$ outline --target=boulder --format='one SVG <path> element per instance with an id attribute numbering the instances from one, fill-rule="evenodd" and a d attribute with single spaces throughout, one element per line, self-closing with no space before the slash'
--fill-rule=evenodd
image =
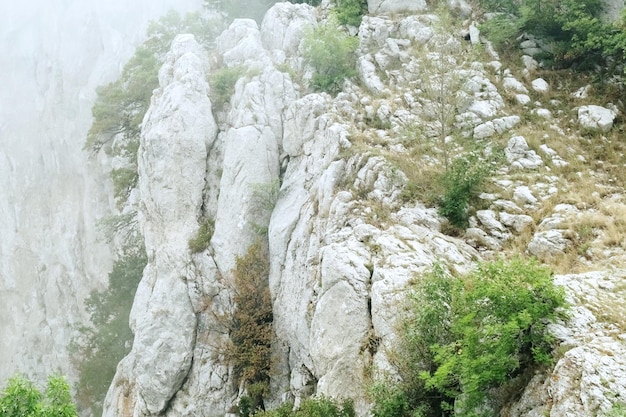
<path id="1" fill-rule="evenodd" d="M 596 130 L 602 132 L 607 132 L 612 128 L 614 120 L 617 115 L 615 111 L 601 106 L 594 105 L 580 106 L 578 112 L 578 120 L 580 125 L 584 128 L 592 130 Z"/>
<path id="2" fill-rule="evenodd" d="M 531 85 L 534 91 L 541 93 L 547 93 L 550 89 L 549 85 L 545 80 L 541 78 L 537 78 L 531 82 Z"/>
<path id="3" fill-rule="evenodd" d="M 540 156 L 536 154 L 536 152 L 530 149 L 524 137 L 520 136 L 515 136 L 510 139 L 506 148 L 505 149 L 505 154 L 508 161 L 511 165 L 511 169 L 536 169 L 543 165 L 543 162 Z"/>
<path id="4" fill-rule="evenodd" d="M 564 253 L 567 247 L 571 242 L 563 236 L 562 231 L 554 229 L 554 230 L 541 231 L 535 234 L 529 243 L 527 249 L 530 254 L 541 260 L 547 260 L 556 256 L 561 255 Z"/>

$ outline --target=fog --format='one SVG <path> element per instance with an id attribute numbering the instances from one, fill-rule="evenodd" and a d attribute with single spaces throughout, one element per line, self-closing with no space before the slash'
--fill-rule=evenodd
<path id="1" fill-rule="evenodd" d="M 173 7 L 181 13 L 201 8 L 202 0 L 40 0 L 10 1 L 3 0 L 0 4 L 0 383 L 17 370 L 39 379 L 52 372 L 71 373 L 67 357 L 66 345 L 72 333 L 72 326 L 84 319 L 83 300 L 93 288 L 103 288 L 111 262 L 110 249 L 99 239 L 97 220 L 115 208 L 102 166 L 106 161 L 88 159 L 82 148 L 86 133 L 91 123 L 91 106 L 95 97 L 95 88 L 114 79 L 143 37 L 148 22 L 159 17 Z"/>

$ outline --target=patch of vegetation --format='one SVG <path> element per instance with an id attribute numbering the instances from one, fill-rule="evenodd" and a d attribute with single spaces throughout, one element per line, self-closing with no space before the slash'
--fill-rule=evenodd
<path id="1" fill-rule="evenodd" d="M 70 393 L 70 388 L 64 377 L 60 376 L 48 376 L 47 389 L 43 393 L 29 380 L 21 376 L 17 375 L 9 379 L 6 387 L 0 394 L 0 416 L 5 417 L 78 417 L 76 407 L 72 401 Z"/>
<path id="2" fill-rule="evenodd" d="M 341 91 L 343 84 L 345 80 L 356 76 L 356 49 L 358 45 L 358 38 L 349 36 L 342 31 L 336 23 L 331 21 L 306 32 L 303 42 L 303 56 L 305 60 L 313 69 L 312 85 L 316 90 L 335 94 Z"/>
<path id="3" fill-rule="evenodd" d="M 360 26 L 363 16 L 367 14 L 368 10 L 367 0 L 336 0 L 336 5 L 334 12 L 337 19 L 340 24 L 354 26 L 358 28 Z"/>
<path id="4" fill-rule="evenodd" d="M 224 67 L 219 69 L 212 73 L 209 81 L 211 88 L 211 99 L 214 106 L 217 110 L 222 110 L 234 92 L 236 83 L 246 72 L 245 68 L 241 66 L 236 66 L 234 67 Z"/>
<path id="5" fill-rule="evenodd" d="M 192 253 L 200 253 L 204 251 L 208 248 L 215 229 L 215 223 L 212 218 L 208 218 L 201 222 L 200 227 L 197 233 L 189 242 L 189 248 Z"/>
<path id="6" fill-rule="evenodd" d="M 230 331 L 230 345 L 223 351 L 232 366 L 235 377 L 246 389 L 250 410 L 264 409 L 263 397 L 267 395 L 270 380 L 272 327 L 273 317 L 271 298 L 269 287 L 269 263 L 266 252 L 261 243 L 257 242 L 251 246 L 246 254 L 236 259 L 236 267 L 233 273 L 233 300 L 235 308 L 228 326 Z"/>
<path id="7" fill-rule="evenodd" d="M 626 62 L 626 15 L 614 22 L 604 22 L 600 18 L 603 6 L 602 0 L 564 0 L 548 1 L 536 0 L 508 1 L 481 0 L 480 4 L 487 12 L 503 12 L 496 21 L 485 25 L 485 34 L 492 37 L 498 45 L 513 45 L 504 36 L 512 40 L 524 32 L 536 35 L 549 41 L 551 53 L 546 53 L 547 61 L 551 61 L 554 66 L 562 68 L 574 66 L 583 70 L 596 68 L 598 64 L 606 68 L 608 73 L 612 74 L 623 67 Z M 503 30 L 498 32 L 498 28 Z"/>
<path id="8" fill-rule="evenodd" d="M 559 317 L 565 304 L 563 291 L 553 284 L 550 271 L 533 261 L 518 258 L 479 264 L 472 273 L 462 277 L 451 276 L 439 265 L 431 273 L 420 279 L 410 297 L 409 314 L 402 326 L 400 347 L 392 359 L 400 378 L 398 382 L 380 381 L 374 390 L 375 405 L 372 412 L 375 417 L 450 416 L 485 416 L 498 415 L 497 404 L 490 403 L 496 388 L 502 393 L 529 369 L 551 363 L 553 340 L 546 328 L 549 321 Z"/>
<path id="9" fill-rule="evenodd" d="M 482 190 L 482 186 L 487 178 L 493 170 L 493 165 L 474 152 L 471 154 L 454 159 L 449 168 L 443 175 L 441 181 L 443 185 L 444 193 L 439 202 L 439 214 L 447 218 L 454 227 L 461 228 L 467 227 L 469 216 L 469 208 L 471 204 Z"/>
<path id="10" fill-rule="evenodd" d="M 240 416 L 245 417 L 252 415 L 256 417 L 354 417 L 356 416 L 353 404 L 351 400 L 347 400 L 339 401 L 324 397 L 310 398 L 303 401 L 297 410 L 293 410 L 293 404 L 289 403 L 285 403 L 276 409 L 271 411 L 260 412 L 255 414 L 242 414 L 240 409 Z"/>
<path id="11" fill-rule="evenodd" d="M 258 221 L 253 221 L 251 225 L 255 231 L 261 235 L 267 235 L 268 229 L 269 219 L 279 197 L 281 183 L 279 179 L 266 183 L 256 183 L 251 185 L 252 190 L 251 203 L 251 209 Z"/>
<path id="12" fill-rule="evenodd" d="M 618 403 L 614 404 L 609 412 L 605 414 L 605 417 L 626 417 L 626 404 L 621 403 Z"/>
<path id="13" fill-rule="evenodd" d="M 143 248 L 127 247 L 114 264 L 108 280 L 108 287 L 104 292 L 93 291 L 86 301 L 86 309 L 90 316 L 90 325 L 78 327 L 78 335 L 70 341 L 71 361 L 79 376 L 76 388 L 76 400 L 80 410 L 89 410 L 95 415 L 101 415 L 103 401 L 119 361 L 130 352 L 133 336 L 128 321 L 135 293 L 147 261 Z"/>

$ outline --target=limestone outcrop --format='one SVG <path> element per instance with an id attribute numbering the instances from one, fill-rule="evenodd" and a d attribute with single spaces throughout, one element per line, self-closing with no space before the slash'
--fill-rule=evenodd
<path id="1" fill-rule="evenodd" d="M 488 64 L 474 60 L 462 35 L 442 31 L 439 19 L 418 2 L 370 2 L 370 12 L 359 28 L 358 84 L 349 79 L 337 96 L 312 91 L 307 83 L 312 73 L 302 58 L 302 42 L 308 28 L 324 23 L 324 9 L 302 4 L 278 3 L 269 10 L 261 24 L 249 19 L 236 19 L 216 40 L 214 51 L 203 50 L 190 35 L 178 35 L 159 74 L 159 85 L 143 123 L 139 159 L 138 205 L 148 260 L 130 318 L 135 337 L 131 353 L 121 361 L 105 402 L 105 416 L 234 416 L 247 387 L 238 378 L 225 350 L 229 341 L 228 317 L 235 310 L 232 278 L 238 259 L 257 241 L 267 250 L 273 317 L 272 368 L 265 408 L 315 395 L 353 399 L 359 416 L 369 415 L 368 378 L 375 372 L 393 371 L 390 356 L 397 338 L 397 325 L 410 283 L 439 263 L 456 273 L 468 272 L 480 259 L 493 259 L 518 239 L 522 250 L 549 261 L 567 251 L 577 238 L 560 231 L 571 213 L 556 204 L 551 212 L 558 228 L 541 212 L 558 193 L 558 177 L 550 173 L 560 155 L 547 145 L 537 146 L 519 133 L 522 117 L 511 114 L 505 94 L 527 94 L 530 90 L 497 60 Z M 482 193 L 480 209 L 468 213 L 468 230 L 450 237 L 451 224 L 425 203 L 408 165 L 417 170 L 437 169 L 462 152 L 462 146 L 445 129 L 452 128 L 463 141 L 476 141 L 476 154 L 488 161 L 498 149 L 485 139 L 502 142 L 502 166 L 492 174 L 493 193 Z M 521 402 L 508 405 L 520 415 L 531 409 L 563 415 L 579 393 L 566 384 L 546 383 L 545 375 L 531 384 Z M 557 323 L 553 330 L 563 345 L 573 347 L 550 375 L 578 375 L 586 357 L 616 365 L 615 381 L 623 377 L 622 362 L 602 358 L 600 345 L 589 345 L 567 332 L 582 333 L 569 323 Z M 213 73 L 230 70 L 240 73 L 229 96 L 217 105 L 209 82 Z M 188 244 L 203 222 L 210 220 L 214 230 L 204 250 L 193 253 Z M 608 390 L 622 387 L 618 382 L 607 385 L 589 401 L 600 405 L 576 410 L 584 415 L 609 408 Z M 590 285 L 600 274 L 560 280 L 578 307 L 586 287 L 569 285 L 579 279 Z M 447 5 L 466 18 L 465 2 L 451 2 Z M 528 100 L 528 111 L 550 110 Z M 603 346 L 621 343 L 614 332 Z M 597 374 L 584 368 L 594 389 Z"/>

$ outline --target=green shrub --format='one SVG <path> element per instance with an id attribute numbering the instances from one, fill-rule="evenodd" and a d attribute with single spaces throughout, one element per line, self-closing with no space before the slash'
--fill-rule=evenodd
<path id="1" fill-rule="evenodd" d="M 78 417 L 76 407 L 71 400 L 70 387 L 64 378 L 60 376 L 49 376 L 46 390 L 43 394 L 37 389 L 31 381 L 17 375 L 9 379 L 6 387 L 0 394 L 0 416 L 5 417 Z"/>
<path id="2" fill-rule="evenodd" d="M 201 224 L 196 236 L 189 241 L 189 248 L 192 253 L 199 253 L 204 251 L 208 248 L 215 229 L 215 224 L 213 218 L 206 218 Z"/>
<path id="3" fill-rule="evenodd" d="M 306 61 L 313 69 L 312 85 L 317 90 L 335 94 L 341 91 L 344 80 L 356 76 L 356 56 L 355 52 L 358 45 L 358 38 L 347 36 L 335 23 L 330 22 L 324 25 L 319 26 L 305 34 L 303 46 L 303 55 Z"/>
<path id="4" fill-rule="evenodd" d="M 101 415 L 104 398 L 115 373 L 117 365 L 122 358 L 129 353 L 133 340 L 133 336 L 128 323 L 128 319 L 138 284 L 141 279 L 147 259 L 143 249 L 125 248 L 121 256 L 114 264 L 108 280 L 108 288 L 102 292 L 93 291 L 86 301 L 86 309 L 90 316 L 90 325 L 79 327 L 77 336 L 71 340 L 70 347 L 72 364 L 78 372 L 78 382 L 76 386 L 76 401 L 81 410 L 89 410 L 95 415 Z"/>
<path id="5" fill-rule="evenodd" d="M 481 0 L 482 7 L 488 12 L 503 12 L 507 14 L 487 22 L 483 26 L 486 35 L 497 44 L 504 46 L 514 43 L 518 35 L 525 32 L 539 36 L 552 43 L 552 52 L 544 54 L 544 63 L 560 68 L 574 66 L 580 70 L 594 69 L 603 64 L 605 73 L 612 74 L 623 67 L 626 62 L 626 42 L 625 17 L 614 23 L 604 22 L 598 18 L 604 6 L 602 0 L 523 0 L 519 2 L 511 1 Z"/>
<path id="6" fill-rule="evenodd" d="M 138 173 L 136 167 L 131 168 L 123 168 L 113 169 L 110 174 L 113 184 L 113 194 L 118 204 L 127 200 L 131 192 L 138 185 Z"/>
<path id="7" fill-rule="evenodd" d="M 516 16 L 499 14 L 486 21 L 480 25 L 481 34 L 491 41 L 496 48 L 501 50 L 516 47 L 517 38 L 520 32 L 521 20 Z"/>
<path id="8" fill-rule="evenodd" d="M 455 400 L 448 403 L 450 409 L 463 410 L 469 415 L 481 415 L 480 409 L 488 397 L 490 389 L 503 386 L 528 367 L 550 363 L 553 340 L 546 329 L 548 321 L 558 317 L 558 309 L 565 305 L 563 291 L 553 285 L 550 271 L 534 262 L 517 258 L 509 261 L 499 260 L 494 262 L 479 264 L 475 271 L 459 280 L 441 273 L 436 273 L 424 278 L 418 286 L 415 301 L 415 333 L 422 336 L 422 343 L 428 346 L 426 361 L 434 365 L 434 369 L 426 369 L 419 374 L 426 385 L 426 389 L 441 397 L 443 401 Z"/>
<path id="9" fill-rule="evenodd" d="M 245 68 L 240 66 L 233 67 L 224 67 L 217 70 L 211 74 L 210 80 L 212 105 L 220 111 L 228 101 L 234 92 L 236 83 L 245 73 Z"/>
<path id="10" fill-rule="evenodd" d="M 345 25 L 349 25 L 359 27 L 363 16 L 367 14 L 368 10 L 367 0 L 336 0 L 336 7 L 334 10 L 336 16 L 339 23 Z"/>
<path id="11" fill-rule="evenodd" d="M 622 403 L 617 403 L 612 405 L 612 407 L 610 411 L 603 416 L 607 417 L 626 417 L 626 405 Z"/>
<path id="12" fill-rule="evenodd" d="M 453 161 L 448 169 L 443 175 L 441 179 L 444 191 L 439 203 L 439 214 L 447 218 L 453 226 L 460 228 L 467 227 L 469 216 L 469 208 L 470 204 L 481 191 L 481 187 L 486 179 L 492 171 L 493 167 L 490 162 L 483 160 L 480 155 L 473 153 L 466 156 L 458 157 Z"/>
<path id="13" fill-rule="evenodd" d="M 324 397 L 310 398 L 302 401 L 299 409 L 293 411 L 293 405 L 289 403 L 282 404 L 280 407 L 274 410 L 261 412 L 254 414 L 257 417 L 356 417 L 352 400 L 347 400 L 339 401 Z"/>
<path id="14" fill-rule="evenodd" d="M 553 339 L 547 331 L 548 322 L 562 315 L 561 308 L 565 306 L 563 291 L 553 284 L 550 271 L 531 260 L 518 258 L 479 264 L 473 272 L 463 277 L 452 276 L 439 265 L 417 282 L 410 296 L 408 314 L 403 323 L 397 350 L 389 356 L 399 377 L 398 381 L 378 381 L 373 390 L 374 405 L 372 412 L 374 417 L 461 416 L 483 416 L 497 415 L 499 411 L 482 407 L 497 394 L 495 389 L 507 390 L 525 370 L 551 363 Z"/>
<path id="15" fill-rule="evenodd" d="M 224 352 L 233 367 L 233 372 L 239 383 L 246 387 L 251 403 L 252 411 L 263 407 L 263 400 L 269 386 L 271 359 L 271 344 L 273 333 L 272 325 L 273 317 L 271 298 L 269 287 L 269 263 L 264 249 L 259 241 L 251 246 L 245 255 L 236 258 L 236 266 L 233 273 L 233 300 L 235 307 L 229 326 L 231 344 Z"/>
<path id="16" fill-rule="evenodd" d="M 409 417 L 413 414 L 411 403 L 406 392 L 396 385 L 390 384 L 387 382 L 377 382 L 372 389 L 372 395 L 374 402 L 374 404 L 371 412 L 373 417 Z"/>

